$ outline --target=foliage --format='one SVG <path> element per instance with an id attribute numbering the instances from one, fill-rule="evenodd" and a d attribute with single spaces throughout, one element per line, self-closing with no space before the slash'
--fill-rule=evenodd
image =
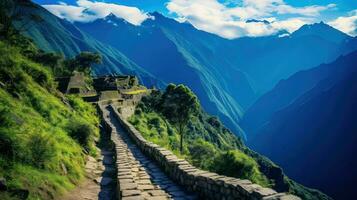
<path id="1" fill-rule="evenodd" d="M 213 166 L 221 164 L 222 168 L 225 161 L 224 155 L 231 152 L 235 152 L 229 161 L 234 165 L 228 170 L 240 170 L 241 173 L 235 173 L 229 174 L 236 177 L 246 178 L 265 186 L 271 183 L 259 170 L 259 166 L 254 159 L 240 151 L 235 153 L 239 148 L 243 148 L 243 144 L 239 138 L 235 136 L 221 124 L 217 117 L 210 116 L 201 109 L 197 99 L 194 100 L 196 108 L 195 115 L 191 114 L 188 122 L 187 131 L 191 134 L 187 134 L 187 142 L 184 143 L 182 152 L 178 151 L 180 147 L 180 136 L 179 127 L 176 125 L 178 116 L 172 112 L 181 113 L 181 99 L 183 95 L 185 99 L 194 98 L 187 89 L 180 88 L 180 92 L 173 90 L 179 86 L 169 85 L 165 92 L 163 93 L 157 91 L 148 96 L 144 97 L 141 102 L 137 107 L 135 114 L 129 120 L 142 134 L 145 138 L 159 145 L 171 150 L 180 157 L 184 157 L 188 160 L 195 166 L 204 169 L 226 174 L 228 173 Z"/>
<path id="2" fill-rule="evenodd" d="M 47 162 L 51 162 L 51 159 L 55 157 L 55 144 L 53 140 L 49 135 L 45 134 L 34 134 L 32 135 L 31 135 L 28 141 L 27 146 L 29 150 L 30 155 L 29 153 L 30 163 L 35 167 L 41 169 L 45 168 L 45 163 Z"/>
<path id="3" fill-rule="evenodd" d="M 239 150 L 234 150 L 221 153 L 215 158 L 212 165 L 210 166 L 211 170 L 216 172 L 219 174 L 246 179 L 250 179 L 250 180 L 263 186 L 268 186 L 269 182 L 267 178 L 259 171 L 259 167 L 256 161 L 251 157 L 250 157 Z"/>
<path id="4" fill-rule="evenodd" d="M 188 147 L 190 153 L 192 164 L 202 169 L 208 169 L 213 165 L 214 155 L 216 155 L 217 151 L 214 145 L 213 144 L 203 140 L 204 139 L 197 139 Z"/>
<path id="5" fill-rule="evenodd" d="M 248 179 L 255 183 L 265 186 L 272 187 L 279 192 L 287 192 L 295 194 L 305 199 L 329 199 L 319 191 L 310 189 L 296 183 L 285 176 L 281 168 L 265 157 L 251 150 L 244 145 L 240 138 L 236 136 L 228 129 L 223 125 L 217 117 L 208 115 L 201 108 L 196 115 L 191 116 L 187 129 L 186 141 L 184 144 L 184 149 L 182 153 L 179 152 L 179 134 L 177 130 L 177 126 L 170 120 L 166 116 L 163 112 L 163 98 L 166 98 L 161 91 L 153 91 L 150 95 L 143 97 L 141 101 L 136 108 L 135 113 L 129 120 L 140 132 L 146 139 L 170 150 L 180 157 L 183 157 L 195 166 L 202 169 L 219 173 L 225 175 Z"/>
<path id="6" fill-rule="evenodd" d="M 166 89 L 161 100 L 161 111 L 166 118 L 171 122 L 176 125 L 180 135 L 180 152 L 183 153 L 183 139 L 185 132 L 186 127 L 192 115 L 197 114 L 199 110 L 199 103 L 197 98 L 195 94 L 187 87 L 181 84 L 177 86 L 173 84 L 169 84 Z"/>
<path id="7" fill-rule="evenodd" d="M 69 60 L 65 62 L 66 67 L 72 71 L 76 71 L 85 72 L 88 74 L 90 74 L 90 70 L 92 65 L 95 64 L 99 64 L 102 62 L 102 58 L 100 54 L 96 53 L 88 52 L 82 52 L 75 57 L 75 58 Z"/>
<path id="8" fill-rule="evenodd" d="M 80 123 L 74 123 L 70 122 L 68 128 L 69 136 L 70 136 L 78 142 L 81 146 L 87 150 L 89 150 L 89 147 L 91 139 L 91 135 L 93 135 L 93 131 L 90 126 L 87 125 L 89 124 L 78 122 Z"/>
<path id="9" fill-rule="evenodd" d="M 21 10 L 21 6 L 28 7 L 33 5 L 27 0 L 2 0 L 0 3 L 0 39 L 4 39 L 10 41 L 17 37 L 21 33 L 27 31 L 30 26 L 37 23 L 41 23 L 43 20 L 39 15 L 28 13 L 26 13 Z M 15 29 L 14 24 L 16 27 Z"/>
<path id="10" fill-rule="evenodd" d="M 71 188 L 83 177 L 85 157 L 83 149 L 70 135 L 68 124 L 80 124 L 91 129 L 87 146 L 90 152 L 94 152 L 94 142 L 93 138 L 98 136 L 98 119 L 94 108 L 75 96 L 65 97 L 56 91 L 53 75 L 50 68 L 34 61 L 33 57 L 38 52 L 28 39 L 29 45 L 18 46 L 0 41 L 0 139 L 0 176 L 6 178 L 9 190 L 24 189 L 29 191 L 29 199 L 51 199 Z M 24 53 L 26 49 L 33 49 L 29 54 Z M 19 34 L 18 38 L 23 38 Z"/>

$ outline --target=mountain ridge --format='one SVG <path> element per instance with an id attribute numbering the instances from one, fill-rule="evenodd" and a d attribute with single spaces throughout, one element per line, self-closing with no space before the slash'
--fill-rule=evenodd
<path id="1" fill-rule="evenodd" d="M 245 111 L 263 94 L 273 88 L 278 81 L 289 76 L 298 71 L 310 68 L 322 63 L 332 61 L 340 55 L 352 51 L 355 47 L 348 48 L 322 38 L 314 36 L 284 37 L 280 38 L 276 36 L 257 38 L 243 38 L 232 40 L 228 40 L 206 32 L 198 30 L 190 24 L 180 23 L 156 12 L 150 13 L 153 17 L 146 20 L 139 26 L 135 26 L 120 19 L 116 25 L 103 23 L 103 19 L 98 19 L 92 22 L 68 24 L 65 28 L 86 36 L 90 40 L 105 46 L 104 54 L 113 55 L 106 59 L 104 55 L 104 61 L 109 60 L 108 64 L 94 67 L 94 71 L 98 74 L 129 73 L 137 74 L 144 84 L 150 87 L 154 85 L 162 89 L 167 82 L 183 83 L 191 87 L 200 98 L 204 107 L 209 113 L 219 116 L 226 125 L 236 133 L 246 138 L 246 133 L 240 126 L 240 122 Z M 29 34 L 42 47 L 49 43 L 55 47 L 61 40 L 56 38 L 49 40 L 36 40 L 37 35 L 46 35 L 47 31 L 34 27 L 37 34 Z"/>
<path id="2" fill-rule="evenodd" d="M 290 103 L 272 113 L 261 126 L 262 126 L 251 140 L 248 140 L 248 146 L 267 156 L 284 168 L 285 172 L 293 178 L 306 185 L 317 188 L 337 199 L 352 199 L 354 195 L 346 191 L 353 191 L 353 179 L 357 176 L 357 172 L 353 166 L 357 165 L 354 161 L 349 159 L 357 149 L 352 145 L 356 142 L 353 131 L 357 129 L 353 119 L 355 118 L 354 114 L 357 108 L 357 81 L 356 77 L 357 69 L 355 65 L 357 61 L 357 51 L 345 56 L 342 56 L 334 62 L 308 71 L 291 78 L 299 82 L 304 82 L 305 78 L 310 79 L 320 72 L 323 74 L 318 81 L 312 82 L 310 88 L 303 92 L 292 100 Z M 274 91 L 283 96 L 289 95 L 282 92 Z M 285 81 L 287 85 L 291 80 Z M 302 159 L 301 155 L 305 155 Z"/>
<path id="3" fill-rule="evenodd" d="M 122 73 L 137 75 L 144 83 L 151 84 L 158 81 L 144 69 L 139 66 L 116 49 L 106 44 L 104 44 L 96 40 L 92 37 L 84 33 L 68 21 L 60 19 L 45 9 L 38 5 L 31 2 L 21 2 L 18 7 L 24 15 L 29 14 L 29 15 L 34 14 L 39 16 L 43 19 L 41 22 L 32 24 L 30 28 L 26 30 L 24 34 L 28 36 L 43 50 L 53 52 L 59 53 L 68 58 L 74 57 L 76 55 L 81 51 L 89 51 L 101 53 L 103 58 L 103 64 L 93 68 L 94 73 L 98 75 L 105 73 L 105 74 Z"/>

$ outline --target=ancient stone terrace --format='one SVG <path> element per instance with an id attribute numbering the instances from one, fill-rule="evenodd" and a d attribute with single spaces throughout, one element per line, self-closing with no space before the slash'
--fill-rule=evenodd
<path id="1" fill-rule="evenodd" d="M 101 107 L 106 124 L 111 130 L 112 140 L 115 144 L 117 161 L 118 179 L 120 195 L 122 199 L 196 199 L 218 199 L 227 200 L 231 199 L 254 200 L 300 200 L 296 196 L 283 193 L 279 193 L 269 188 L 264 188 L 247 180 L 228 177 L 197 169 L 184 160 L 176 157 L 173 153 L 150 142 L 146 141 L 138 131 L 121 116 L 113 105 L 105 108 Z"/>

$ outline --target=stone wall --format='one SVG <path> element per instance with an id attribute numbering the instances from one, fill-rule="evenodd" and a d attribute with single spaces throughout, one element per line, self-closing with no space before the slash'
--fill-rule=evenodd
<path id="1" fill-rule="evenodd" d="M 144 139 L 142 135 L 129 123 L 121 117 L 117 110 L 113 107 L 111 107 L 117 118 L 130 135 L 133 140 L 145 155 L 156 161 L 165 172 L 174 180 L 181 185 L 183 185 L 188 191 L 197 193 L 201 197 L 204 199 L 218 199 L 227 200 L 231 199 L 252 200 L 264 199 L 265 200 L 274 200 L 278 199 L 287 200 L 299 200 L 300 198 L 295 196 L 283 193 L 279 193 L 269 188 L 265 188 L 253 183 L 248 180 L 244 180 L 223 176 L 213 173 L 195 168 L 186 161 L 177 157 L 170 151 Z"/>

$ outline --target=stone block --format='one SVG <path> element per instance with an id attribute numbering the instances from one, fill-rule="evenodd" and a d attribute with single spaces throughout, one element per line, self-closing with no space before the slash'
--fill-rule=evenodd
<path id="1" fill-rule="evenodd" d="M 121 181 L 119 184 L 120 190 L 133 190 L 138 188 L 138 185 L 135 183 L 121 183 Z M 120 179 L 118 180 L 120 181 Z"/>
<path id="2" fill-rule="evenodd" d="M 122 190 L 121 192 L 121 196 L 124 197 L 133 196 L 137 196 L 141 194 L 141 191 L 139 190 Z"/>

